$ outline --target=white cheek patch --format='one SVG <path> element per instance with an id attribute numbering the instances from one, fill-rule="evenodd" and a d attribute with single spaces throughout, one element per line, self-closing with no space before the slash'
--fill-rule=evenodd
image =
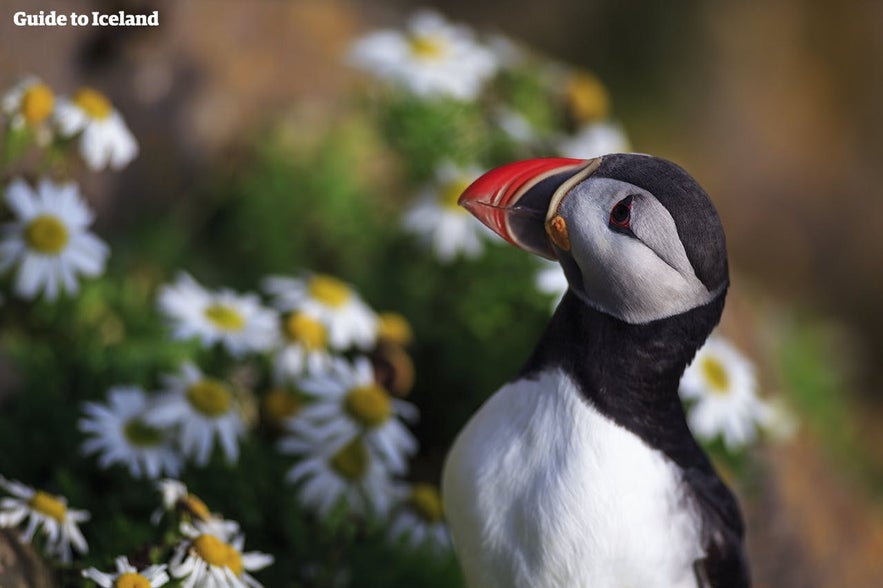
<path id="1" fill-rule="evenodd" d="M 719 292 L 709 292 L 696 276 L 681 242 L 673 219 L 665 207 L 646 191 L 627 183 L 605 178 L 590 179 L 577 187 L 562 203 L 559 211 L 567 220 L 572 247 L 570 252 L 579 267 L 583 279 L 582 290 L 573 290 L 592 306 L 632 324 L 644 323 L 674 315 L 705 304 L 712 300 Z M 609 228 L 610 211 L 616 203 L 633 194 L 631 236 Z"/>

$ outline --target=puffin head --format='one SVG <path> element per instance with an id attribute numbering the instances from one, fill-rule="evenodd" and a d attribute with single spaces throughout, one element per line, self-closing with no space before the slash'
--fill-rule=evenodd
<path id="1" fill-rule="evenodd" d="M 724 293 L 729 283 L 725 238 L 719 217 L 709 197 L 694 179 L 680 167 L 664 159 L 638 154 L 614 154 L 587 160 L 556 158 L 535 159 L 508 164 L 485 173 L 466 189 L 458 202 L 508 242 L 535 254 L 560 262 L 572 292 L 589 306 L 630 324 L 641 324 L 679 314 L 707 304 Z"/>

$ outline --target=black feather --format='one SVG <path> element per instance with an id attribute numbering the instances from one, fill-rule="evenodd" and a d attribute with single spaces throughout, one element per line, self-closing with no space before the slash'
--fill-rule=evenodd
<path id="1" fill-rule="evenodd" d="M 698 504 L 703 526 L 703 546 L 707 557 L 697 563 L 697 577 L 706 579 L 708 588 L 747 588 L 750 583 L 742 546 L 744 527 L 736 500 L 717 475 L 708 458 L 690 433 L 678 392 L 678 384 L 685 368 L 720 319 L 725 297 L 725 291 L 712 302 L 679 315 L 643 324 L 632 325 L 589 307 L 570 292 L 565 295 L 535 350 L 518 377 L 530 378 L 552 367 L 560 367 L 577 383 L 585 400 L 616 423 L 637 435 L 649 446 L 659 450 L 681 468 L 687 494 Z"/>

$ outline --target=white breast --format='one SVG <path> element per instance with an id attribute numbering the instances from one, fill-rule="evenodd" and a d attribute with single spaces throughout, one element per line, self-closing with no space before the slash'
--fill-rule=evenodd
<path id="1" fill-rule="evenodd" d="M 559 370 L 544 373 L 536 379 L 507 385 L 487 401 L 461 432 L 448 457 L 443 476 L 443 498 L 456 549 L 470 588 L 684 588 L 697 586 L 691 565 L 702 555 L 698 515 L 681 489 L 679 469 L 660 452 L 651 448 L 632 433 L 609 420 L 581 398 L 575 384 Z"/>

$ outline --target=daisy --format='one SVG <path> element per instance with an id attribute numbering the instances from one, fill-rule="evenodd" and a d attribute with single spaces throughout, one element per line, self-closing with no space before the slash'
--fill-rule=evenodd
<path id="1" fill-rule="evenodd" d="M 219 515 L 211 512 L 203 500 L 188 490 L 187 486 L 178 480 L 170 479 L 165 479 L 158 482 L 157 487 L 162 496 L 162 506 L 151 514 L 151 523 L 155 525 L 159 523 L 164 513 L 171 512 L 176 510 L 187 515 L 190 520 L 196 520 L 210 528 L 215 532 L 232 536 L 239 532 L 239 524 L 234 521 L 225 519 Z"/>
<path id="2" fill-rule="evenodd" d="M 179 440 L 183 454 L 194 459 L 196 465 L 205 466 L 208 462 L 217 436 L 228 462 L 236 463 L 239 453 L 238 438 L 242 436 L 245 428 L 232 392 L 227 384 L 219 380 L 205 376 L 193 363 L 184 363 L 179 375 L 166 375 L 165 380 L 165 393 L 146 414 L 145 420 L 148 424 L 159 427 L 177 427 L 179 431 Z"/>
<path id="3" fill-rule="evenodd" d="M 328 330 L 318 315 L 314 312 L 296 310 L 286 314 L 282 321 L 282 337 L 283 343 L 276 353 L 274 359 L 274 374 L 277 382 L 283 382 L 290 381 L 306 373 L 318 373 L 325 370 L 330 365 L 331 357 L 328 347 Z"/>
<path id="4" fill-rule="evenodd" d="M 401 346 L 405 346 L 410 345 L 413 341 L 413 332 L 410 324 L 404 316 L 398 313 L 392 312 L 383 312 L 378 315 L 377 334 L 378 340 L 385 343 L 389 343 Z"/>
<path id="5" fill-rule="evenodd" d="M 277 276 L 272 276 L 265 279 L 263 285 L 265 290 L 273 299 L 273 306 L 282 312 L 302 311 L 309 317 L 317 320 L 325 327 L 328 346 L 335 350 L 345 350 L 354 346 L 363 349 L 368 349 L 373 346 L 376 338 L 377 320 L 376 314 L 359 296 L 351 286 L 332 276 L 324 274 L 314 274 L 300 278 L 292 278 Z"/>
<path id="6" fill-rule="evenodd" d="M 288 483 L 300 485 L 299 496 L 304 505 L 326 517 L 335 506 L 343 501 L 351 512 L 364 515 L 370 513 L 382 515 L 390 508 L 392 490 L 390 474 L 387 468 L 359 436 L 346 441 L 330 443 L 290 436 L 280 441 L 279 448 L 282 452 L 300 456 L 300 461 L 290 469 L 286 476 Z"/>
<path id="7" fill-rule="evenodd" d="M 218 530 L 219 529 L 196 520 L 193 524 L 181 523 L 181 533 L 187 538 L 177 546 L 169 564 L 169 570 L 174 578 L 181 579 L 182 588 L 200 588 L 206 586 L 217 588 L 262 588 L 261 584 L 247 572 L 261 570 L 274 562 L 273 556 L 259 552 L 243 553 L 244 539 L 242 534 L 231 535 Z"/>
<path id="8" fill-rule="evenodd" d="M 552 309 L 555 309 L 569 288 L 569 284 L 562 268 L 557 262 L 546 260 L 540 260 L 541 267 L 535 275 L 534 280 L 535 286 L 541 293 L 553 296 Z"/>
<path id="9" fill-rule="evenodd" d="M 263 306 L 255 294 L 238 294 L 228 289 L 208 291 L 199 284 L 187 273 L 181 272 L 174 283 L 163 286 L 158 294 L 158 307 L 172 325 L 172 336 L 177 339 L 198 338 L 206 348 L 219 343 L 235 358 L 250 352 L 266 351 L 278 342 L 277 327 L 278 318 L 276 312 Z"/>
<path id="10" fill-rule="evenodd" d="M 439 166 L 436 173 L 436 183 L 425 188 L 418 194 L 416 202 L 406 213 L 403 219 L 404 229 L 416 235 L 430 246 L 439 260 L 446 263 L 451 261 L 460 255 L 470 258 L 477 257 L 483 250 L 482 243 L 484 239 L 496 239 L 495 235 L 457 203 L 460 196 L 471 183 L 482 174 L 482 170 L 476 167 L 460 168 L 448 162 Z"/>
<path id="11" fill-rule="evenodd" d="M 86 229 L 94 221 L 92 213 L 80 196 L 77 186 L 73 183 L 57 184 L 45 179 L 40 182 L 35 192 L 22 179 L 15 179 L 6 190 L 6 202 L 16 219 L 0 227 L 0 273 L 19 263 L 15 287 L 16 295 L 33 300 L 41 290 L 49 300 L 56 300 L 61 288 L 73 295 L 78 289 L 76 275 L 97 276 L 103 272 L 109 250 L 106 244 Z"/>
<path id="12" fill-rule="evenodd" d="M 443 504 L 438 489 L 434 485 L 421 483 L 397 488 L 400 499 L 400 504 L 389 528 L 389 536 L 396 541 L 405 540 L 410 547 L 417 548 L 426 545 L 435 550 L 440 551 L 446 550 L 450 547 L 451 541 L 444 518 Z"/>
<path id="13" fill-rule="evenodd" d="M 763 403 L 757 398 L 755 372 L 752 364 L 730 344 L 719 336 L 712 336 L 697 353 L 693 361 L 686 370 L 680 382 L 681 397 L 694 403 L 688 411 L 688 420 L 691 430 L 701 439 L 710 440 L 720 435 L 728 449 L 738 449 L 753 441 L 756 436 L 756 427 L 763 414 Z"/>
<path id="14" fill-rule="evenodd" d="M 27 526 L 20 539 L 31 543 L 38 528 L 42 527 L 46 540 L 46 553 L 68 564 L 72 559 L 72 547 L 82 554 L 88 553 L 87 544 L 77 524 L 90 520 L 88 511 L 69 509 L 65 498 L 34 489 L 16 481 L 8 480 L 0 475 L 0 486 L 14 496 L 0 499 L 0 528 L 15 528 L 27 518 Z"/>
<path id="15" fill-rule="evenodd" d="M 135 567 L 131 565 L 125 556 L 116 558 L 115 563 L 117 569 L 115 573 L 102 572 L 92 566 L 82 571 L 82 576 L 93 581 L 102 588 L 157 588 L 169 582 L 169 576 L 166 570 L 166 564 L 152 565 L 140 571 Z"/>
<path id="16" fill-rule="evenodd" d="M 56 107 L 55 118 L 61 135 L 67 137 L 80 134 L 79 145 L 80 153 L 90 169 L 98 171 L 108 167 L 117 170 L 123 168 L 137 156 L 139 148 L 137 142 L 121 116 L 108 99 L 98 91 L 83 87 L 75 93 L 72 100 L 60 99 Z"/>
<path id="17" fill-rule="evenodd" d="M 601 81 L 593 73 L 586 71 L 579 71 L 570 75 L 565 85 L 565 96 L 570 114 L 576 122 L 582 125 L 601 121 L 607 118 L 610 112 L 610 100 L 607 90 Z"/>
<path id="18" fill-rule="evenodd" d="M 356 66 L 401 85 L 420 97 L 446 96 L 461 100 L 471 100 L 477 97 L 485 81 L 495 74 L 498 64 L 493 52 L 476 42 L 471 31 L 465 27 L 450 25 L 439 13 L 426 10 L 416 13 L 410 20 L 404 33 L 393 30 L 382 30 L 368 35 L 355 43 L 348 58 Z"/>
<path id="19" fill-rule="evenodd" d="M 55 96 L 50 87 L 34 76 L 29 76 L 24 79 L 5 94 L 0 101 L 0 107 L 5 115 L 9 118 L 11 128 L 16 130 L 26 128 L 37 131 L 38 144 L 47 145 L 51 139 L 51 131 L 47 123 L 55 108 Z"/>
<path id="20" fill-rule="evenodd" d="M 631 149 L 626 135 L 622 127 L 618 124 L 610 122 L 594 122 L 581 127 L 574 136 L 559 139 L 556 148 L 560 156 L 573 158 L 588 159 L 611 153 L 627 152 Z"/>
<path id="21" fill-rule="evenodd" d="M 345 442 L 357 437 L 363 437 L 369 448 L 378 454 L 393 473 L 404 473 L 407 468 L 407 458 L 417 451 L 417 442 L 400 418 L 414 421 L 419 413 L 413 404 L 392 397 L 387 390 L 376 383 L 373 370 L 368 359 L 360 358 L 351 364 L 344 360 L 336 360 L 327 373 L 302 380 L 299 386 L 303 391 L 315 397 L 311 403 L 303 408 L 287 425 L 289 431 L 306 439 L 323 440 L 330 443 Z"/>
<path id="22" fill-rule="evenodd" d="M 172 476 L 177 476 L 181 468 L 181 459 L 173 449 L 167 432 L 146 423 L 144 417 L 149 405 L 147 397 L 142 389 L 132 386 L 120 386 L 109 389 L 108 404 L 85 402 L 83 410 L 87 416 L 79 421 L 79 429 L 91 437 L 81 446 L 85 454 L 100 454 L 99 466 L 106 469 L 115 463 L 127 465 L 133 477 L 154 479 L 165 473 Z"/>

